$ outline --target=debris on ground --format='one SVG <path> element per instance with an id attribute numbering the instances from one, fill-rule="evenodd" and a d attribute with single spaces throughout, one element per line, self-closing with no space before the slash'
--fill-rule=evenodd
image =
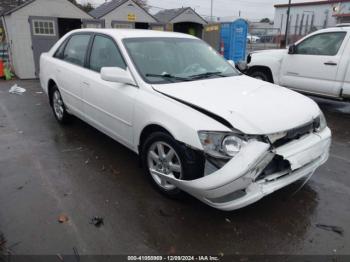
<path id="1" fill-rule="evenodd" d="M 90 160 L 88 158 L 85 162 L 86 165 L 89 164 Z"/>
<path id="2" fill-rule="evenodd" d="M 41 91 L 37 91 L 36 94 L 43 94 L 43 92 Z"/>
<path id="3" fill-rule="evenodd" d="M 111 168 L 112 173 L 116 175 L 119 175 L 121 173 L 113 168 Z"/>
<path id="4" fill-rule="evenodd" d="M 173 217 L 171 215 L 165 212 L 161 209 L 159 209 L 159 214 L 164 217 Z"/>
<path id="5" fill-rule="evenodd" d="M 6 249 L 5 247 L 6 243 L 6 240 L 3 234 L 1 232 L 0 235 L 0 256 L 2 253 L 3 255 Z"/>
<path id="6" fill-rule="evenodd" d="M 77 262 L 80 262 L 80 256 L 78 252 L 76 247 L 73 247 L 73 251 L 76 258 Z"/>
<path id="7" fill-rule="evenodd" d="M 21 190 L 25 187 L 24 186 L 21 186 L 17 187 L 17 190 Z"/>
<path id="8" fill-rule="evenodd" d="M 64 260 L 61 254 L 56 254 L 57 258 L 61 261 L 65 261 Z"/>
<path id="9" fill-rule="evenodd" d="M 327 225 L 321 224 L 316 224 L 316 227 L 324 230 L 331 231 L 340 235 L 343 236 L 344 231 L 343 228 L 342 228 L 338 226 Z"/>
<path id="10" fill-rule="evenodd" d="M 98 216 L 94 217 L 90 220 L 90 222 L 89 223 L 97 227 L 99 227 L 103 225 L 104 225 L 104 218 L 100 217 L 96 217 Z"/>
<path id="11" fill-rule="evenodd" d="M 69 152 L 80 151 L 84 148 L 82 147 L 77 147 L 79 148 L 67 149 L 60 151 L 63 153 Z"/>
<path id="12" fill-rule="evenodd" d="M 23 88 L 18 86 L 16 83 L 15 85 L 14 85 L 10 88 L 9 93 L 13 94 L 17 94 L 21 95 L 26 92 L 26 89 Z"/>
<path id="13" fill-rule="evenodd" d="M 60 215 L 58 219 L 59 224 L 60 223 L 64 223 L 68 222 L 69 219 L 68 216 L 64 215 Z"/>
<path id="14" fill-rule="evenodd" d="M 228 218 L 227 218 L 225 220 L 227 223 L 231 223 L 231 220 Z"/>

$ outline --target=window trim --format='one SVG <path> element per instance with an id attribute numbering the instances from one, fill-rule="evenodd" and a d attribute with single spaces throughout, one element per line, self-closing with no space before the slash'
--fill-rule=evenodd
<path id="1" fill-rule="evenodd" d="M 31 21 L 32 25 L 33 35 L 36 36 L 43 36 L 56 37 L 57 35 L 57 34 L 55 26 L 55 22 L 54 20 L 44 19 L 32 19 Z M 53 30 L 53 34 L 47 33 L 49 34 L 43 33 L 36 33 L 35 26 L 35 22 L 52 23 L 53 27 L 52 28 Z"/>
<path id="2" fill-rule="evenodd" d="M 324 32 L 316 34 L 311 35 L 308 37 L 302 40 L 301 42 L 297 43 L 296 48 L 297 52 L 294 54 L 297 55 L 316 56 L 326 56 L 333 57 L 338 55 L 340 51 L 343 46 L 346 39 L 347 33 L 346 31 L 338 31 L 334 32 L 334 31 L 332 32 Z M 343 38 L 342 43 L 337 52 L 335 55 L 323 55 L 305 54 L 299 54 L 298 52 L 298 48 L 300 44 L 309 39 L 313 37 L 326 34 L 330 34 L 331 33 L 337 33 L 337 34 L 341 33 L 345 34 L 344 39 Z"/>
<path id="3" fill-rule="evenodd" d="M 67 37 L 63 42 L 55 51 L 53 56 L 52 57 L 60 60 L 69 64 L 84 68 L 86 68 L 87 55 L 89 54 L 89 50 L 91 43 L 93 35 L 93 33 L 91 32 L 77 32 L 79 33 L 75 33 Z M 65 51 L 67 46 L 67 45 L 71 39 L 73 37 L 78 35 L 86 35 L 90 36 L 89 42 L 87 48 L 84 59 L 84 63 L 83 66 L 73 63 L 63 59 L 63 57 L 55 57 L 59 49 L 64 44 L 63 55 Z"/>
<path id="4" fill-rule="evenodd" d="M 95 41 L 96 36 L 98 36 L 106 38 L 111 40 L 117 49 L 121 57 L 123 62 L 125 65 L 125 71 L 128 67 L 128 65 L 124 56 L 120 49 L 118 44 L 113 37 L 110 36 L 102 33 L 93 33 L 91 41 L 89 46 L 88 49 L 86 63 L 86 69 L 90 70 L 96 73 L 100 74 L 101 73 L 97 71 L 90 68 L 90 64 L 92 49 L 93 45 Z"/>

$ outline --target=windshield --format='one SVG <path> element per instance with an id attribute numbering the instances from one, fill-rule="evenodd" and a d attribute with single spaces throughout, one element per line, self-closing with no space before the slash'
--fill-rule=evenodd
<path id="1" fill-rule="evenodd" d="M 189 81 L 193 81 L 201 79 L 234 76 L 239 75 L 239 72 L 235 69 L 211 47 L 202 41 L 197 39 L 175 38 L 131 38 L 123 40 L 129 54 L 141 75 L 146 82 L 159 84 L 163 83 Z"/>

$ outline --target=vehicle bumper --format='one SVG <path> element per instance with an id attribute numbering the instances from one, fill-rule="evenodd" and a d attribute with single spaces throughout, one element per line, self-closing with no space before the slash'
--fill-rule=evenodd
<path id="1" fill-rule="evenodd" d="M 242 149 L 240 153 L 223 167 L 217 171 L 209 175 L 202 178 L 190 181 L 184 181 L 162 175 L 166 180 L 186 192 L 192 195 L 208 205 L 221 210 L 229 211 L 241 208 L 253 203 L 270 194 L 302 178 L 311 176 L 318 167 L 324 163 L 328 159 L 331 142 L 331 132 L 329 128 L 325 128 L 322 132 L 309 134 L 282 146 L 276 149 L 271 149 L 270 145 L 256 140 L 250 142 Z M 289 162 L 291 167 L 287 174 L 280 175 L 276 174 L 269 175 L 266 179 L 257 180 L 257 177 L 276 155 L 280 156 Z"/>

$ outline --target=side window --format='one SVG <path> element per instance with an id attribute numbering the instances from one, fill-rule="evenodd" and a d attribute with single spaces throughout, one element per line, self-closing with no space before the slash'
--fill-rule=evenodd
<path id="1" fill-rule="evenodd" d="M 64 52 L 67 41 L 66 39 L 59 47 L 56 51 L 54 55 L 54 57 L 59 59 L 63 59 Z"/>
<path id="2" fill-rule="evenodd" d="M 89 68 L 99 73 L 102 67 L 118 67 L 126 69 L 126 65 L 119 50 L 114 41 L 109 38 L 97 35 L 94 40 L 91 52 Z"/>
<path id="3" fill-rule="evenodd" d="M 88 46 L 89 45 L 90 35 L 75 35 L 70 38 L 64 50 L 63 59 L 64 60 L 71 63 L 81 66 L 84 66 L 85 57 Z"/>
<path id="4" fill-rule="evenodd" d="M 338 52 L 341 46 L 346 35 L 346 32 L 331 32 L 329 33 L 324 33 L 312 36 L 306 39 L 297 46 L 297 54 L 309 55 L 330 56 L 335 56 Z"/>

